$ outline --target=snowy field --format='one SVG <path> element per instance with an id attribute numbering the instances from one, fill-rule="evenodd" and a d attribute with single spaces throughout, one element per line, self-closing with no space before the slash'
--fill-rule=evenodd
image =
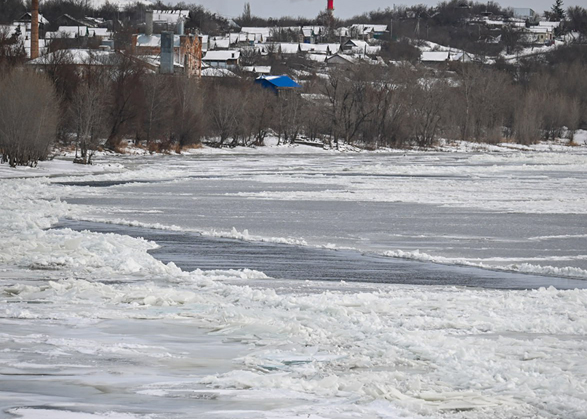
<path id="1" fill-rule="evenodd" d="M 317 282 L 308 268 L 307 279 L 273 279 L 264 272 L 245 266 L 234 269 L 180 269 L 174 262 L 164 263 L 149 253 L 157 243 L 124 235 L 50 228 L 66 219 L 194 234 L 307 248 L 412 260 L 416 271 L 422 262 L 441 264 L 445 270 L 482 269 L 502 280 L 540 277 L 544 284 L 587 280 L 587 148 L 547 146 L 530 152 L 503 148 L 494 152 L 424 152 L 343 153 L 303 147 L 248 150 L 198 150 L 186 156 L 105 156 L 92 168 L 79 168 L 56 160 L 34 169 L 12 171 L 0 165 L 0 397 L 0 418 L 248 418 L 586 418 L 587 404 L 587 290 L 549 287 L 528 290 L 340 281 Z"/>

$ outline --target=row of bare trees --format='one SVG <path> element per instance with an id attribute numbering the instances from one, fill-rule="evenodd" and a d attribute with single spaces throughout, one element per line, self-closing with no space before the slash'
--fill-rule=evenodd
<path id="1" fill-rule="evenodd" d="M 292 143 L 300 139 L 321 141 L 334 147 L 342 143 L 368 148 L 389 147 L 429 147 L 439 138 L 495 143 L 510 138 L 524 144 L 565 136 L 571 139 L 575 130 L 587 124 L 587 63 L 577 61 L 542 67 L 524 75 L 487 66 L 464 64 L 449 72 L 418 68 L 408 65 L 389 67 L 360 64 L 331 70 L 325 75 L 308 80 L 303 89 L 282 91 L 278 95 L 255 84 L 250 78 L 230 77 L 197 80 L 179 76 L 165 76 L 150 72 L 133 55 L 113 54 L 106 58 L 101 53 L 80 65 L 54 55 L 41 72 L 18 66 L 6 66 L 0 73 L 0 152 L 3 161 L 14 165 L 33 164 L 47 156 L 56 133 L 61 143 L 75 145 L 80 163 L 91 163 L 94 152 L 101 148 L 120 149 L 123 140 L 132 140 L 154 151 L 175 150 L 205 141 L 218 146 L 262 145 L 268 135 L 275 134 L 283 143 Z"/>
<path id="2" fill-rule="evenodd" d="M 587 123 L 587 80 L 580 76 L 587 68 L 584 64 L 574 63 L 554 69 L 544 69 L 531 75 L 526 83 L 521 83 L 508 72 L 473 64 L 460 66 L 453 72 L 433 72 L 406 66 L 392 69 L 363 65 L 329 71 L 328 77 L 310 81 L 305 88 L 305 93 L 283 92 L 278 96 L 256 89 L 248 83 L 235 82 L 211 87 L 201 93 L 206 103 L 202 138 L 218 137 L 218 144 L 261 144 L 268 132 L 272 131 L 284 142 L 293 142 L 301 138 L 324 141 L 332 146 L 344 143 L 370 148 L 387 147 L 431 147 L 438 138 L 494 143 L 507 140 L 528 144 L 542 140 L 566 136 L 572 140 L 574 131 Z"/>
<path id="3" fill-rule="evenodd" d="M 323 89 L 329 103 L 322 111 L 331 125 L 329 134 L 348 143 L 369 147 L 389 146 L 396 147 L 414 146 L 429 147 L 438 138 L 493 143 L 511 139 L 524 144 L 565 136 L 571 139 L 575 130 L 587 123 L 587 80 L 580 76 L 587 67 L 579 62 L 553 70 L 534 73 L 526 85 L 519 83 L 508 73 L 493 68 L 470 64 L 461 66 L 453 73 L 433 73 L 405 67 L 383 74 L 375 74 L 367 69 L 356 69 L 347 74 L 331 74 Z"/>

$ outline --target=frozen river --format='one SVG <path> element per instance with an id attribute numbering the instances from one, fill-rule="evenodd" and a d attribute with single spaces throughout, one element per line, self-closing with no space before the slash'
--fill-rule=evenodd
<path id="1" fill-rule="evenodd" d="M 204 150 L 187 156 L 110 157 L 102 159 L 98 170 L 65 174 L 49 169 L 46 177 L 0 180 L 0 356 L 0 417 L 109 419 L 208 418 L 514 418 L 584 418 L 587 407 L 587 251 L 587 154 L 580 148 L 565 152 L 475 154 L 445 153 L 336 153 L 317 150 L 272 149 L 233 151 Z"/>
<path id="2" fill-rule="evenodd" d="M 69 183 L 73 185 L 86 185 L 87 197 L 67 200 L 97 209 L 97 219 L 138 221 L 146 225 L 177 226 L 181 229 L 215 235 L 335 248 L 352 248 L 360 251 L 425 261 L 486 267 L 499 269 L 587 278 L 587 213 L 585 155 L 549 155 L 555 161 L 548 162 L 544 154 L 486 155 L 335 155 L 309 154 L 293 156 L 240 156 L 235 160 L 220 156 L 198 156 L 190 158 L 169 158 L 164 162 L 147 161 L 141 172 L 129 174 L 131 183 L 112 184 L 107 180 Z M 156 178 L 149 174 L 159 168 Z"/>
<path id="3" fill-rule="evenodd" d="M 542 287 L 554 286 L 558 289 L 587 288 L 586 280 L 489 270 L 465 266 L 447 265 L 393 258 L 371 254 L 363 254 L 353 250 L 334 250 L 295 245 L 274 243 L 252 242 L 227 238 L 206 237 L 199 234 L 102 223 L 62 220 L 55 228 L 68 228 L 79 231 L 89 230 L 95 232 L 120 234 L 143 238 L 157 243 L 159 247 L 150 251 L 153 256 L 166 263 L 173 262 L 183 270 L 253 269 L 264 273 L 272 278 L 298 280 L 363 282 L 393 284 L 424 285 L 446 285 L 503 289 L 534 289 Z"/>

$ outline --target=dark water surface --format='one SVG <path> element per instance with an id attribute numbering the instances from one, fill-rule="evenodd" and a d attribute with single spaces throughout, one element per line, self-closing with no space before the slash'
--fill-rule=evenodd
<path id="1" fill-rule="evenodd" d="M 280 279 L 359 282 L 422 285 L 442 285 L 475 287 L 499 289 L 532 289 L 551 286 L 562 289 L 587 288 L 587 281 L 500 271 L 494 271 L 470 267 L 429 263 L 392 258 L 344 250 L 333 250 L 291 245 L 245 241 L 232 239 L 206 237 L 196 233 L 168 231 L 111 224 L 66 220 L 61 220 L 55 228 L 68 228 L 78 231 L 86 230 L 102 233 L 112 233 L 137 237 L 156 242 L 160 247 L 149 252 L 164 263 L 173 262 L 179 267 L 187 271 L 198 269 L 206 270 L 249 269 L 260 271 L 271 277 Z"/>

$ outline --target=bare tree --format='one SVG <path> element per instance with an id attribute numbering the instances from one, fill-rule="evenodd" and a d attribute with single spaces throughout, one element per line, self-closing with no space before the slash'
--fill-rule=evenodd
<path id="1" fill-rule="evenodd" d="M 523 33 L 517 28 L 510 25 L 503 25 L 501 32 L 501 42 L 506 48 L 506 53 L 511 54 L 517 51 L 521 47 L 519 42 Z"/>
<path id="2" fill-rule="evenodd" d="M 13 167 L 19 165 L 36 165 L 38 161 L 47 158 L 52 143 L 55 139 L 58 116 L 57 99 L 53 85 L 45 76 L 38 74 L 31 70 L 25 70 L 20 68 L 11 71 L 0 79 L 0 152 L 2 156 L 1 162 L 7 162 Z"/>
<path id="3" fill-rule="evenodd" d="M 570 31 L 576 31 L 579 35 L 579 42 L 584 42 L 585 38 L 587 38 L 587 9 L 583 7 L 577 6 L 573 6 L 568 8 L 567 14 L 568 16 L 568 20 L 567 24 Z"/>
<path id="4" fill-rule="evenodd" d="M 191 78 L 182 77 L 174 80 L 174 94 L 173 121 L 171 139 L 176 141 L 180 148 L 191 145 L 198 144 L 204 132 L 203 125 L 204 122 L 203 111 L 204 102 L 202 89 L 198 85 L 196 80 Z"/>
<path id="5" fill-rule="evenodd" d="M 418 146 L 425 147 L 431 146 L 435 138 L 443 112 L 447 89 L 446 81 L 438 79 L 428 78 L 422 78 L 417 80 L 408 87 L 408 91 L 409 105 L 411 109 L 409 113 L 409 120 L 411 131 L 411 136 Z"/>
<path id="6" fill-rule="evenodd" d="M 294 91 L 285 91 L 280 93 L 278 100 L 278 129 L 280 140 L 281 141 L 286 144 L 293 144 L 298 138 L 302 129 L 302 121 L 301 121 L 303 101 L 298 93 Z"/>
<path id="7" fill-rule="evenodd" d="M 101 74 L 100 76 L 92 78 L 88 77 L 79 86 L 69 108 L 69 114 L 75 128 L 76 134 L 76 159 L 74 162 L 85 164 L 92 164 L 92 159 L 99 145 L 100 140 L 105 133 L 105 123 L 107 119 L 107 85 L 105 75 Z"/>
<path id="8" fill-rule="evenodd" d="M 240 18 L 242 26 L 243 25 L 248 25 L 251 23 L 252 19 L 251 7 L 249 1 L 244 4 L 243 12 Z"/>
<path id="9" fill-rule="evenodd" d="M 10 66 L 23 63 L 26 59 L 26 55 L 22 39 L 17 35 L 9 33 L 8 29 L 5 27 L 0 27 L 0 68 L 10 65 Z"/>
<path id="10" fill-rule="evenodd" d="M 458 139 L 468 141 L 474 140 L 495 142 L 501 139 L 501 130 L 510 110 L 512 93 L 515 89 L 509 77 L 505 74 L 492 69 L 483 68 L 475 64 L 467 64 L 459 67 L 457 73 L 458 86 L 453 89 L 455 93 L 452 97 L 449 115 L 447 115 L 447 124 L 458 128 Z M 450 128 L 444 133 L 449 134 Z"/>
<path id="11" fill-rule="evenodd" d="M 142 77 L 144 73 L 144 67 L 135 60 L 132 56 L 124 54 L 118 54 L 113 57 L 115 66 L 113 68 L 111 73 L 113 77 L 110 86 L 110 102 L 109 106 L 110 124 L 110 132 L 107 139 L 106 146 L 112 149 L 116 148 L 119 144 L 122 136 L 127 125 L 135 119 L 139 113 L 139 106 L 136 105 L 140 95 Z"/>
<path id="12" fill-rule="evenodd" d="M 253 87 L 255 88 L 251 90 L 248 97 L 248 103 L 256 105 L 246 107 L 246 114 L 249 124 L 254 145 L 259 146 L 263 145 L 265 139 L 270 131 L 270 128 L 274 120 L 276 104 L 276 97 L 270 92 L 264 89 L 259 89 L 257 85 Z"/>
<path id="13" fill-rule="evenodd" d="M 532 144 L 537 142 L 541 138 L 540 128 L 542 116 L 541 113 L 542 101 L 539 93 L 530 90 L 516 107 L 514 118 L 514 129 L 515 137 L 521 144 Z"/>
<path id="14" fill-rule="evenodd" d="M 337 71 L 331 72 L 324 91 L 330 102 L 330 112 L 332 119 L 332 131 L 335 142 L 338 146 L 338 140 L 343 139 L 346 143 L 351 144 L 355 141 L 362 128 L 369 120 L 376 111 L 372 104 L 370 97 L 373 87 L 371 82 L 368 78 L 369 72 L 369 68 L 364 66 L 360 66 L 347 74 L 342 71 Z"/>
<path id="15" fill-rule="evenodd" d="M 211 126 L 211 133 L 219 138 L 219 145 L 223 146 L 230 137 L 238 123 L 237 112 L 240 105 L 235 98 L 234 90 L 226 86 L 215 85 L 210 87 L 207 95 L 208 99 L 208 116 Z"/>
<path id="16" fill-rule="evenodd" d="M 173 110 L 172 101 L 173 97 L 171 93 L 170 78 L 156 74 L 144 76 L 142 85 L 143 105 L 141 122 L 138 137 L 145 140 L 148 147 L 153 140 L 160 139 L 169 134 L 169 120 L 171 119 Z"/>
<path id="17" fill-rule="evenodd" d="M 259 51 L 254 47 L 245 47 L 240 49 L 240 61 L 242 66 L 252 66 L 257 64 L 261 60 L 261 55 Z"/>

